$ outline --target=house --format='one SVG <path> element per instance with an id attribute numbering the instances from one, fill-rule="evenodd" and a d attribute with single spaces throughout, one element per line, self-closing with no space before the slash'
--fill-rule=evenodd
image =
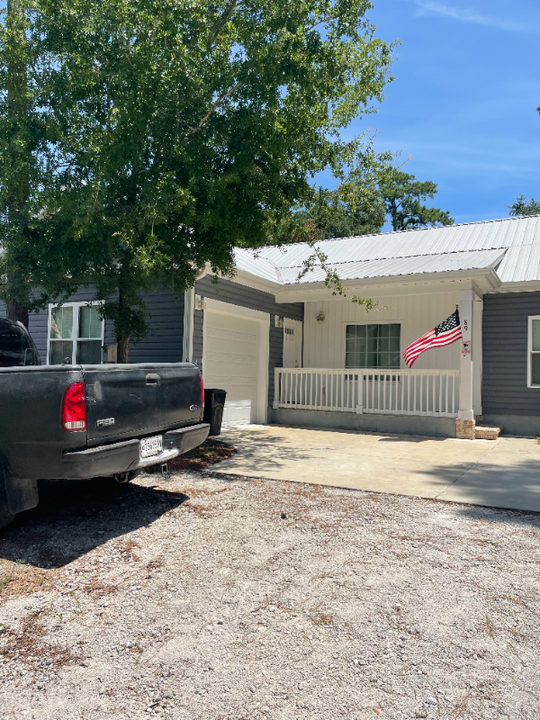
<path id="1" fill-rule="evenodd" d="M 477 419 L 500 426 L 506 434 L 537 435 L 540 430 L 540 215 L 324 241 L 317 245 L 340 278 L 347 296 L 334 295 L 325 285 L 325 272 L 318 263 L 299 278 L 313 250 L 305 244 L 236 251 L 237 272 L 233 279 L 215 278 L 206 272 L 177 302 L 167 290 L 150 294 L 147 298 L 152 330 L 151 336 L 131 349 L 131 362 L 191 360 L 202 366 L 206 386 L 224 388 L 228 394 L 225 421 L 233 423 L 271 423 L 420 434 L 472 437 Z M 91 290 L 82 290 L 66 304 L 31 317 L 30 329 L 41 353 L 50 364 L 68 356 L 72 361 L 97 362 L 114 339 L 113 329 L 88 303 L 92 298 Z M 422 353 L 411 370 L 403 363 L 403 348 L 448 317 L 458 305 L 464 341 Z M 375 300 L 377 308 L 370 311 L 350 298 L 354 295 Z"/>

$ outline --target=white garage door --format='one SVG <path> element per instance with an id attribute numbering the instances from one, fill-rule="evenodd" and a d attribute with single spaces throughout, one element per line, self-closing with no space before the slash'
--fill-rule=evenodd
<path id="1" fill-rule="evenodd" d="M 258 313 L 215 301 L 205 300 L 203 348 L 203 374 L 206 387 L 224 389 L 227 393 L 224 416 L 224 424 L 234 425 L 266 422 L 269 316 L 263 313 Z"/>

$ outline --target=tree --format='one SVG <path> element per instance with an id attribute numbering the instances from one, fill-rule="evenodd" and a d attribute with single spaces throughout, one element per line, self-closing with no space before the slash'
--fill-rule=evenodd
<path id="1" fill-rule="evenodd" d="M 528 216 L 540 214 L 540 203 L 533 198 L 528 202 L 526 197 L 521 194 L 519 196 L 513 205 L 509 206 L 509 216 Z"/>
<path id="2" fill-rule="evenodd" d="M 380 232 L 385 222 L 385 207 L 379 190 L 379 179 L 384 169 L 391 160 L 391 153 L 376 154 L 371 149 L 357 153 L 352 170 L 342 175 L 342 181 L 337 189 L 331 191 L 323 188 L 318 188 L 314 193 L 312 198 L 296 215 L 296 222 L 311 222 L 318 231 L 320 238 L 331 238 L 364 235 Z"/>
<path id="3" fill-rule="evenodd" d="M 379 185 L 382 199 L 385 205 L 386 213 L 390 220 L 393 231 L 413 229 L 429 226 L 434 227 L 441 225 L 445 226 L 453 224 L 454 220 L 448 212 L 422 204 L 428 197 L 433 198 L 437 192 L 437 185 L 432 181 L 421 182 L 417 180 L 415 176 L 404 172 L 398 168 L 391 168 L 383 176 Z"/>
<path id="4" fill-rule="evenodd" d="M 116 0 L 104 4 L 88 0 L 39 0 L 41 12 L 36 21 L 43 54 L 51 58 L 43 88 L 43 103 L 50 108 L 59 137 L 55 147 L 55 183 L 49 185 L 36 223 L 47 227 L 25 243 L 10 243 L 8 260 L 15 265 L 24 256 L 33 285 L 45 288 L 36 302 L 68 294 L 77 284 L 94 284 L 97 298 L 104 300 L 103 315 L 115 321 L 120 361 L 128 360 L 129 338 L 140 338 L 147 332 L 143 293 L 161 283 L 179 292 L 193 284 L 199 269 L 209 263 L 215 271 L 233 271 L 233 246 L 257 247 L 266 241 L 268 226 L 287 214 L 293 204 L 310 196 L 309 178 L 326 167 L 339 167 L 350 155 L 354 143 L 342 143 L 338 132 L 361 113 L 369 111 L 372 98 L 380 100 L 391 62 L 391 46 L 377 39 L 365 16 L 370 0 L 270 0 L 263 4 L 256 0 Z"/>
<path id="5" fill-rule="evenodd" d="M 33 81 L 39 70 L 34 65 L 32 74 L 31 69 L 36 59 L 35 36 L 28 32 L 30 12 L 25 0 L 7 0 L 4 22 L 0 26 L 0 241 L 4 250 L 8 249 L 11 243 L 24 243 L 29 236 L 31 221 L 31 203 L 37 189 L 43 182 L 43 157 L 45 133 L 39 106 L 36 102 L 35 85 Z M 6 280 L 4 296 L 7 301 L 7 316 L 28 326 L 28 309 L 25 296 L 27 292 L 25 273 L 15 265 L 7 265 L 5 275 Z"/>
<path id="6" fill-rule="evenodd" d="M 336 190 L 331 191 L 320 188 L 314 189 L 311 199 L 295 212 L 290 223 L 282 222 L 278 239 L 282 242 L 315 241 L 320 239 L 380 233 L 387 218 L 391 221 L 394 230 L 411 229 L 426 226 L 448 225 L 454 222 L 448 212 L 422 205 L 421 201 L 434 196 L 438 188 L 434 182 L 420 182 L 412 175 L 405 173 L 393 165 L 396 156 L 389 152 L 377 154 L 368 146 L 367 151 L 358 152 L 350 171 L 342 175 L 342 181 Z"/>

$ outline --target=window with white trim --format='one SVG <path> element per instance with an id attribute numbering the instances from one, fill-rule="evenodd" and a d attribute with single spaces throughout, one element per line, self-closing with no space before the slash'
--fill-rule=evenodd
<path id="1" fill-rule="evenodd" d="M 103 363 L 104 322 L 99 312 L 99 308 L 96 304 L 82 303 L 66 303 L 62 305 L 49 307 L 48 365 L 67 364 L 99 364 Z"/>
<path id="2" fill-rule="evenodd" d="M 540 387 L 540 316 L 529 316 L 528 321 L 528 387 Z"/>
<path id="3" fill-rule="evenodd" d="M 397 323 L 381 324 L 346 325 L 346 343 L 345 368 L 370 368 L 399 369 L 401 361 L 401 325 Z"/>

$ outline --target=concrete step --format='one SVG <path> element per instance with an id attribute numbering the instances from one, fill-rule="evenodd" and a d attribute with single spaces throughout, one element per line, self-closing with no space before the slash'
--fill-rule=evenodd
<path id="1" fill-rule="evenodd" d="M 475 439 L 482 439 L 495 440 L 500 436 L 501 429 L 497 427 L 477 426 L 475 428 Z"/>

